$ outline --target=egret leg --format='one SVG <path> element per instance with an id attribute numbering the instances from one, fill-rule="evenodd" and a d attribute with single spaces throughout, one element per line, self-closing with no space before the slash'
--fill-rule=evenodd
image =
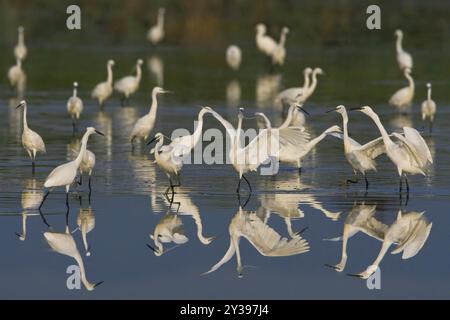
<path id="1" fill-rule="evenodd" d="M 66 216 L 65 214 L 66 222 L 66 226 L 70 225 L 69 224 L 69 207 L 67 207 Z"/>
<path id="2" fill-rule="evenodd" d="M 365 174 L 364 177 L 366 186 L 366 190 L 368 190 L 369 184 L 368 180 Z"/>
<path id="3" fill-rule="evenodd" d="M 399 192 L 401 195 L 402 189 L 402 178 L 400 175 L 399 188 Z"/>
<path id="4" fill-rule="evenodd" d="M 44 203 L 50 193 L 50 190 L 48 190 L 44 196 L 42 201 L 38 209 L 40 212 L 40 210 Z"/>
<path id="5" fill-rule="evenodd" d="M 237 186 L 236 193 L 238 193 L 239 195 L 240 190 L 240 186 L 242 178 L 240 178 Z"/>
<path id="6" fill-rule="evenodd" d="M 90 194 L 92 190 L 91 185 L 91 175 L 89 175 L 89 179 L 88 184 L 89 188 L 89 192 Z"/>
<path id="7" fill-rule="evenodd" d="M 175 175 L 176 177 L 177 184 L 175 185 L 174 183 L 173 187 L 180 187 L 181 185 L 180 177 L 178 173 Z"/>
<path id="8" fill-rule="evenodd" d="M 347 185 L 349 183 L 355 184 L 358 183 L 358 179 L 353 180 L 349 179 L 347 179 L 346 181 Z"/>
<path id="9" fill-rule="evenodd" d="M 408 180 L 405 174 L 405 180 L 406 186 L 407 194 L 409 194 L 409 185 Z"/>
<path id="10" fill-rule="evenodd" d="M 242 176 L 247 183 L 248 186 L 251 194 L 252 191 L 252 188 L 249 182 L 245 176 L 243 174 Z"/>
<path id="11" fill-rule="evenodd" d="M 69 210 L 69 194 L 70 193 L 66 192 L 66 206 Z"/>
<path id="12" fill-rule="evenodd" d="M 81 186 L 82 184 L 82 173 L 80 173 L 79 177 L 79 181 L 77 181 L 77 184 Z"/>
<path id="13" fill-rule="evenodd" d="M 32 174 L 34 177 L 35 173 L 35 162 L 33 158 L 32 163 Z"/>

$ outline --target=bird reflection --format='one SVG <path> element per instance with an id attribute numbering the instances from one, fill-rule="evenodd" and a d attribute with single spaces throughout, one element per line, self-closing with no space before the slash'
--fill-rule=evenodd
<path id="1" fill-rule="evenodd" d="M 241 97 L 241 88 L 240 84 L 238 80 L 232 80 L 227 84 L 226 91 L 226 97 L 227 103 L 229 107 L 236 107 L 240 105 Z"/>
<path id="2" fill-rule="evenodd" d="M 246 211 L 240 206 L 238 211 L 231 221 L 229 226 L 230 244 L 228 249 L 223 258 L 208 271 L 204 274 L 214 272 L 227 262 L 236 254 L 238 276 L 243 277 L 243 267 L 239 245 L 240 239 L 242 237 L 246 238 L 258 251 L 261 255 L 274 257 L 291 256 L 309 251 L 309 243 L 298 234 L 289 240 L 278 233 L 259 218 L 255 212 Z"/>
<path id="3" fill-rule="evenodd" d="M 327 239 L 334 241 L 342 240 L 342 251 L 341 260 L 338 264 L 333 266 L 329 265 L 339 272 L 343 271 L 345 267 L 347 259 L 347 247 L 348 239 L 360 231 L 382 242 L 382 246 L 378 255 L 372 264 L 367 267 L 365 271 L 355 275 L 355 276 L 366 279 L 375 272 L 391 245 L 396 243 L 397 247 L 391 253 L 396 254 L 403 252 L 402 259 L 409 259 L 416 255 L 421 249 L 428 238 L 432 225 L 424 215 L 424 212 L 406 211 L 399 210 L 396 218 L 394 222 L 390 224 L 384 223 L 376 218 L 376 205 L 357 204 L 356 201 L 345 221 L 342 237 Z"/>
<path id="4" fill-rule="evenodd" d="M 95 227 L 95 217 L 94 212 L 91 206 L 87 207 L 89 208 L 80 208 L 79 214 L 77 218 L 77 222 L 78 228 L 80 231 L 82 235 L 83 242 L 85 249 L 86 253 L 86 257 L 91 255 L 91 246 L 88 244 L 87 239 L 87 233 L 91 232 Z"/>
<path id="5" fill-rule="evenodd" d="M 402 113 L 404 114 L 399 114 L 391 115 L 390 125 L 396 130 L 403 129 L 403 127 L 414 127 L 411 114 L 406 114 Z"/>
<path id="6" fill-rule="evenodd" d="M 22 117 L 23 113 L 21 112 L 17 112 L 16 108 L 22 99 L 21 97 L 11 97 L 9 100 L 9 129 L 12 134 L 16 136 L 17 140 L 17 141 L 21 142 L 22 128 Z"/>
<path id="7" fill-rule="evenodd" d="M 147 66 L 149 71 L 154 78 L 156 82 L 157 86 L 163 87 L 164 85 L 164 64 L 162 59 L 157 55 L 153 55 L 147 59 Z"/>
<path id="8" fill-rule="evenodd" d="M 37 183 L 36 179 L 27 179 L 25 181 L 24 188 L 22 194 L 21 204 L 22 206 L 22 234 L 16 233 L 16 234 L 21 241 L 25 241 L 27 233 L 27 218 L 30 216 L 40 215 L 38 213 L 34 212 L 39 206 L 42 201 L 44 195 L 42 191 L 42 186 L 37 187 Z"/>
<path id="9" fill-rule="evenodd" d="M 275 96 L 278 94 L 281 81 L 281 74 L 267 74 L 258 76 L 256 83 L 256 98 L 257 106 L 261 108 L 268 107 L 272 106 Z"/>

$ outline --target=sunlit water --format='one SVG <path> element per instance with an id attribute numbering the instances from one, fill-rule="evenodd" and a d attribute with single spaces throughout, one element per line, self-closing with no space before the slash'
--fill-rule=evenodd
<path id="1" fill-rule="evenodd" d="M 377 51 L 349 49 L 304 50 L 302 54 L 288 54 L 290 68 L 269 73 L 263 59 L 251 48 L 240 72 L 232 73 L 222 65 L 223 51 L 188 51 L 175 46 L 155 52 L 144 48 L 128 51 L 115 48 L 98 50 L 75 48 L 69 55 L 62 49 L 36 49 L 25 65 L 29 80 L 26 96 L 29 106 L 29 126 L 43 136 L 48 154 L 38 156 L 36 174 L 32 177 L 30 162 L 20 142 L 22 116 L 4 83 L 0 88 L 0 202 L 1 298 L 351 298 L 411 298 L 448 297 L 450 261 L 447 257 L 450 221 L 446 206 L 449 202 L 449 126 L 448 101 L 441 94 L 449 84 L 438 71 L 432 76 L 420 71 L 413 111 L 409 116 L 400 116 L 386 104 L 390 94 L 405 83 L 395 64 L 392 48 L 386 47 Z M 303 162 L 301 177 L 295 168 L 283 165 L 276 177 L 248 174 L 254 192 L 241 212 L 238 204 L 246 202 L 248 194 L 244 183 L 241 199 L 236 196 L 237 175 L 230 165 L 185 165 L 182 174 L 182 187 L 177 189 L 171 207 L 163 195 L 169 181 L 156 166 L 144 145 L 131 151 L 129 133 L 135 121 L 149 109 L 151 88 L 157 84 L 176 93 L 161 97 L 156 130 L 169 135 L 176 127 L 192 130 L 200 105 L 209 105 L 235 123 L 238 106 L 245 106 L 247 114 L 262 109 L 276 124 L 282 121 L 280 110 L 273 109 L 271 99 L 283 88 L 302 83 L 301 70 L 308 65 L 320 65 L 328 75 L 319 79 L 318 89 L 305 106 L 312 114 L 307 120 L 307 128 L 314 137 L 333 124 L 341 124 L 341 116 L 325 111 L 342 103 L 352 107 L 371 103 L 389 130 L 397 130 L 405 124 L 422 130 L 435 160 L 426 177 L 410 177 L 410 199 L 399 199 L 397 172 L 385 155 L 378 159 L 378 172 L 369 174 L 370 188 L 366 195 L 363 183 L 346 186 L 342 183 L 353 174 L 344 157 L 342 143 L 331 137 L 324 140 Z M 90 201 L 86 182 L 80 188 L 81 204 L 74 191 L 70 196 L 69 230 L 87 230 L 86 241 L 91 255 L 87 257 L 81 231 L 72 234 L 85 265 L 88 280 L 93 283 L 105 281 L 92 292 L 67 289 L 67 267 L 76 263 L 73 258 L 52 252 L 42 233 L 49 231 L 34 207 L 41 201 L 44 179 L 55 166 L 72 158 L 78 147 L 79 137 L 73 137 L 71 123 L 65 107 L 74 80 L 78 80 L 85 106 L 80 125 L 81 130 L 90 125 L 105 133 L 105 137 L 91 136 L 88 148 L 96 153 L 97 161 L 92 182 L 93 190 Z M 344 272 L 338 273 L 324 264 L 338 264 L 341 256 L 341 242 L 323 241 L 342 235 L 349 211 L 364 205 L 375 206 L 374 218 L 385 230 L 396 221 L 399 210 L 420 213 L 433 228 L 420 251 L 412 259 L 402 260 L 400 255 L 387 254 L 381 262 L 381 290 L 367 290 L 366 281 L 345 275 L 361 272 L 375 260 L 382 243 L 362 231 L 348 240 L 348 260 Z M 309 243 L 311 251 L 287 257 L 264 257 L 242 236 L 239 246 L 243 267 L 240 279 L 235 255 L 215 272 L 203 275 L 224 256 L 230 244 L 229 224 L 239 215 L 247 216 L 247 232 L 265 227 L 266 235 L 286 237 L 289 242 L 302 229 L 301 237 Z M 105 65 L 108 58 L 116 59 L 115 76 L 127 75 L 138 56 L 145 58 L 144 78 L 139 91 L 126 107 L 120 107 L 118 96 L 114 96 L 101 111 L 89 97 L 91 88 L 106 77 Z M 55 232 L 65 232 L 66 210 L 63 193 L 61 189 L 50 195 L 42 211 Z M 425 97 L 425 82 L 430 78 L 434 79 L 438 114 L 431 137 L 420 117 L 419 104 Z M 164 253 L 157 257 L 146 244 L 156 245 L 150 237 L 156 227 L 170 222 L 177 228 L 182 227 L 180 244 L 164 243 Z M 379 136 L 375 125 L 363 114 L 350 114 L 350 134 L 359 141 L 364 142 Z M 60 66 L 50 73 L 40 59 L 51 52 Z M 362 60 L 390 70 L 385 74 L 375 69 L 365 74 Z M 219 127 L 218 121 L 206 115 L 206 128 Z M 443 59 L 421 51 L 420 60 Z M 82 59 L 83 64 L 71 65 L 69 59 Z M 257 123 L 247 120 L 246 127 L 255 127 Z M 385 59 L 386 67 L 382 64 L 374 58 Z M 47 77 L 45 85 L 39 81 Z"/>

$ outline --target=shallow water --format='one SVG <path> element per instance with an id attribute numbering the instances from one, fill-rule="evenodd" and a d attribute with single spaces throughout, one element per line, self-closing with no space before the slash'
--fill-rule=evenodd
<path id="1" fill-rule="evenodd" d="M 0 202 L 1 298 L 263 298 L 284 299 L 309 298 L 449 298 L 450 261 L 447 257 L 449 219 L 446 215 L 449 198 L 449 102 L 445 92 L 449 82 L 442 68 L 427 72 L 420 62 L 432 60 L 445 66 L 444 56 L 432 50 L 415 50 L 417 86 L 415 102 L 410 115 L 401 116 L 386 103 L 391 93 L 405 83 L 395 64 L 391 44 L 384 47 L 370 48 L 303 48 L 300 55 L 294 45 L 290 47 L 288 65 L 293 67 L 271 73 L 265 69 L 264 61 L 251 47 L 244 59 L 244 66 L 239 73 L 229 72 L 222 63 L 223 51 L 186 49 L 178 46 L 169 46 L 154 50 L 142 47 L 127 50 L 120 48 L 74 47 L 69 53 L 62 47 L 35 47 L 25 66 L 28 77 L 26 97 L 29 105 L 29 126 L 41 134 L 47 146 L 47 154 L 38 156 L 36 174 L 32 177 L 30 162 L 20 143 L 22 114 L 15 109 L 18 99 L 12 98 L 5 83 L 0 84 Z M 240 252 L 243 262 L 243 278 L 239 280 L 235 257 L 211 274 L 201 275 L 221 259 L 230 244 L 229 226 L 248 194 L 244 184 L 241 200 L 234 194 L 238 177 L 230 165 L 185 165 L 182 174 L 182 187 L 178 188 L 171 208 L 163 194 L 168 184 L 166 177 L 152 161 L 145 146 L 131 150 L 128 138 L 133 123 L 149 109 L 151 88 L 158 83 L 176 93 L 161 98 L 156 130 L 168 135 L 176 128 L 192 129 L 200 105 L 209 105 L 235 123 L 238 106 L 245 106 L 247 114 L 261 109 L 277 122 L 281 122 L 281 113 L 271 107 L 274 94 L 283 88 L 302 83 L 301 69 L 308 65 L 320 65 L 327 74 L 319 80 L 318 89 L 305 106 L 311 114 L 307 119 L 307 128 L 314 137 L 333 124 L 342 124 L 339 114 L 323 114 L 330 108 L 342 103 L 348 106 L 372 105 L 390 132 L 404 125 L 416 127 L 423 132 L 435 160 L 426 177 L 417 176 L 409 178 L 411 189 L 408 201 L 398 195 L 398 178 L 393 166 L 384 155 L 378 161 L 378 172 L 369 174 L 370 188 L 366 195 L 363 183 L 346 186 L 341 183 L 353 174 L 343 155 L 342 142 L 332 138 L 325 139 L 304 161 L 301 177 L 295 168 L 283 165 L 276 177 L 248 174 L 253 191 L 241 214 L 259 226 L 264 221 L 281 236 L 291 240 L 291 234 L 308 228 L 300 235 L 309 242 L 310 252 L 286 257 L 264 257 L 246 240 L 241 237 Z M 66 289 L 66 268 L 76 262 L 71 258 L 51 251 L 43 235 L 48 229 L 34 208 L 41 198 L 43 182 L 53 167 L 72 158 L 79 142 L 72 134 L 71 122 L 65 107 L 74 80 L 80 81 L 80 95 L 86 103 L 79 128 L 93 125 L 106 136 L 92 136 L 88 146 L 97 156 L 90 201 L 86 181 L 80 188 L 81 204 L 73 191 L 70 196 L 69 230 L 77 229 L 77 218 L 95 219 L 95 226 L 87 235 L 91 256 L 86 257 L 80 230 L 72 233 L 86 268 L 88 281 L 104 283 L 93 291 Z M 323 265 L 339 263 L 342 243 L 323 240 L 341 235 L 349 211 L 364 204 L 376 207 L 375 219 L 389 227 L 395 222 L 399 210 L 421 213 L 433 227 L 424 245 L 413 258 L 404 260 L 398 255 L 386 255 L 381 264 L 381 290 L 367 290 L 366 281 L 345 275 L 363 271 L 377 256 L 382 242 L 361 232 L 349 240 L 347 266 L 342 274 Z M 140 90 L 126 107 L 120 107 L 119 96 L 114 96 L 101 111 L 89 97 L 90 89 L 105 76 L 104 64 L 109 57 L 116 60 L 116 75 L 128 74 L 137 57 L 144 57 L 144 75 Z M 155 245 L 149 236 L 168 213 L 177 213 L 189 241 L 156 257 L 146 244 Z M 65 232 L 66 209 L 63 190 L 50 194 L 42 211 L 55 232 Z M 431 136 L 420 118 L 419 104 L 425 97 L 425 82 L 432 78 L 439 112 Z M 379 136 L 375 125 L 363 114 L 350 114 L 350 134 L 361 143 Z M 207 115 L 206 128 L 217 127 L 218 123 Z M 23 234 L 22 223 L 26 223 L 26 237 L 22 242 L 15 233 Z M 208 246 L 201 243 L 201 237 L 216 237 Z M 82 64 L 70 64 L 70 59 L 83 58 Z M 149 70 L 149 66 L 163 71 L 157 76 Z M 58 67 L 47 71 L 52 62 Z M 165 249 L 174 247 L 173 243 L 164 245 Z M 257 125 L 250 121 L 245 124 L 250 127 Z M 198 236 L 199 223 L 203 232 Z"/>

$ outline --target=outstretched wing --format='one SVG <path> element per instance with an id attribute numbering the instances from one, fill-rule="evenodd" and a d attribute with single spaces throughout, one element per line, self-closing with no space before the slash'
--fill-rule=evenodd
<path id="1" fill-rule="evenodd" d="M 413 128 L 409 127 L 403 127 L 403 129 L 405 136 L 409 143 L 411 143 L 417 151 L 418 155 L 421 157 L 421 161 L 425 162 L 425 164 L 427 159 L 430 163 L 433 163 L 433 161 L 430 150 L 429 150 L 428 146 L 423 138 L 417 130 Z"/>
<path id="2" fill-rule="evenodd" d="M 342 140 L 344 140 L 344 135 L 342 133 L 336 132 L 331 132 L 327 134 L 333 136 Z M 361 147 L 361 144 L 360 144 L 352 138 L 348 137 L 349 140 L 351 145 L 354 147 L 358 148 Z"/>
<path id="3" fill-rule="evenodd" d="M 378 138 L 373 140 L 367 143 L 360 147 L 360 150 L 364 152 L 372 159 L 374 159 L 380 155 L 387 152 L 386 151 L 386 150 L 384 142 L 382 136 Z"/>

